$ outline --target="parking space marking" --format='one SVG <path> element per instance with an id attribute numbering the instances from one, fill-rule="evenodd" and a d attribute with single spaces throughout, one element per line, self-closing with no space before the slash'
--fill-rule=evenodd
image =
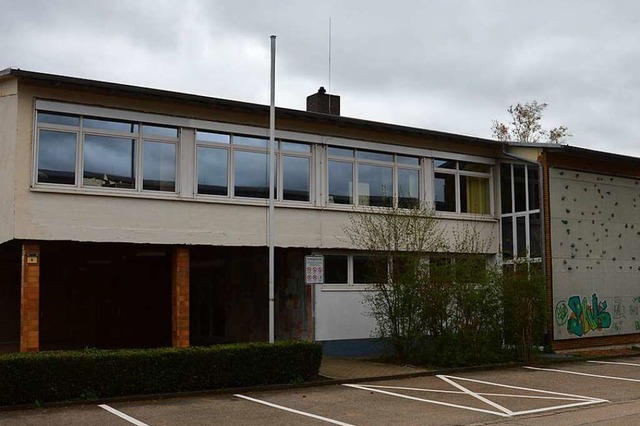
<path id="1" fill-rule="evenodd" d="M 140 421 L 107 405 L 106 404 L 102 404 L 97 406 L 127 421 L 137 426 L 148 426 L 147 424 Z"/>
<path id="2" fill-rule="evenodd" d="M 459 389 L 460 391 L 389 386 L 375 385 L 365 385 L 345 384 L 344 386 L 422 402 L 496 415 L 502 417 L 509 417 L 555 410 L 609 402 L 603 399 L 579 395 L 515 386 L 467 378 L 442 375 L 436 375 L 434 376 Z M 483 402 L 500 411 L 498 411 L 427 399 L 402 394 L 383 389 L 403 390 L 449 394 L 466 394 Z M 524 398 L 554 400 L 570 401 L 570 403 L 521 411 L 513 411 L 490 400 L 485 396 L 495 396 L 507 398 Z M 464 381 L 510 389 L 539 393 L 544 395 L 523 395 L 477 392 L 472 391 L 456 381 Z"/>
<path id="3" fill-rule="evenodd" d="M 634 363 L 620 362 L 616 362 L 598 361 L 586 361 L 591 363 L 606 364 L 616 365 L 633 366 L 640 367 L 640 364 Z"/>
<path id="4" fill-rule="evenodd" d="M 533 370 L 554 372 L 577 375 L 590 377 L 607 379 L 625 381 L 636 382 L 640 382 L 640 379 L 635 379 L 622 377 L 601 375 L 586 373 L 572 371 L 568 370 L 555 369 L 543 368 L 526 366 L 522 368 L 524 368 Z"/>
<path id="5" fill-rule="evenodd" d="M 282 410 L 293 413 L 323 421 L 337 425 L 344 426 L 353 426 L 353 425 L 335 420 L 324 417 L 310 413 L 305 412 L 293 409 L 276 404 L 239 394 L 234 394 L 234 396 L 243 399 L 265 405 Z"/>
<path id="6" fill-rule="evenodd" d="M 351 384 L 344 384 L 344 386 L 388 395 L 407 399 L 422 402 L 431 403 L 436 405 L 440 405 L 454 408 L 458 408 L 473 411 L 496 415 L 503 417 L 508 417 L 510 416 L 502 412 L 498 412 L 479 408 L 466 406 L 450 403 L 425 399 L 396 393 L 373 388 L 373 387 Z"/>

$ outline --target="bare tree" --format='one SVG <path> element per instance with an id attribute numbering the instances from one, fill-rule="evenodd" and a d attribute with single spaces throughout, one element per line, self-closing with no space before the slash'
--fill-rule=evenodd
<path id="1" fill-rule="evenodd" d="M 561 143 L 568 137 L 572 136 L 569 132 L 567 126 L 559 126 L 546 130 L 542 128 L 541 122 L 544 110 L 548 107 L 548 103 L 539 103 L 535 101 L 522 104 L 511 105 L 507 110 L 512 119 L 509 124 L 494 120 L 492 126 L 493 136 L 497 139 L 504 142 L 510 141 L 525 142 L 541 142 Z"/>
<path id="2" fill-rule="evenodd" d="M 371 291 L 364 293 L 365 302 L 368 306 L 370 315 L 377 321 L 377 336 L 390 343 L 399 359 L 405 359 L 411 354 L 419 339 L 425 334 L 425 296 L 434 292 L 429 288 L 433 283 L 429 278 L 428 265 L 426 259 L 427 254 L 442 251 L 445 245 L 444 230 L 431 208 L 424 206 L 415 206 L 409 209 L 396 207 L 382 210 L 374 208 L 357 211 L 351 214 L 349 225 L 344 228 L 345 235 L 356 248 L 372 255 L 369 264 L 369 281 L 373 282 Z"/>

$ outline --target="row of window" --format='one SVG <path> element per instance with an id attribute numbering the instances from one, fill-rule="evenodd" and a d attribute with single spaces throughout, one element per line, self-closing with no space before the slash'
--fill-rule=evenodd
<path id="1" fill-rule="evenodd" d="M 381 279 L 385 282 L 398 280 L 406 273 L 408 265 L 408 259 L 402 255 L 389 257 L 360 254 L 324 254 L 324 284 L 337 285 L 363 285 L 380 283 Z M 440 279 L 444 281 L 453 278 L 451 266 L 458 264 L 460 258 L 440 256 L 426 257 L 420 261 L 420 269 L 436 280 Z M 465 258 L 469 260 L 473 260 L 478 267 L 486 267 L 486 258 L 482 255 Z"/>
<path id="2" fill-rule="evenodd" d="M 180 128 L 154 125 L 139 122 L 39 111 L 37 115 L 37 183 L 89 187 L 102 187 L 136 191 L 177 192 L 178 148 Z M 328 204 L 390 207 L 395 203 L 400 207 L 416 206 L 421 201 L 425 179 L 421 177 L 421 157 L 329 146 L 327 150 L 326 180 Z M 236 198 L 269 198 L 269 160 L 267 139 L 252 136 L 196 130 L 197 195 Z M 479 163 L 434 159 L 435 174 L 434 178 L 436 211 L 482 214 L 491 214 L 491 166 Z M 278 140 L 276 144 L 276 199 L 300 202 L 312 202 L 313 160 L 313 145 L 297 141 Z"/>

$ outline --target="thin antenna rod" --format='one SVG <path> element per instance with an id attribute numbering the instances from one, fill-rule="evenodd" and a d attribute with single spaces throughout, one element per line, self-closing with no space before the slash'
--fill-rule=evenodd
<path id="1" fill-rule="evenodd" d="M 329 20 L 329 24 L 328 45 L 328 90 L 329 96 L 332 92 L 331 89 L 331 55 L 332 45 L 331 46 L 332 39 L 332 19 L 330 16 Z M 331 115 L 331 96 L 330 95 L 329 97 L 329 112 Z"/>

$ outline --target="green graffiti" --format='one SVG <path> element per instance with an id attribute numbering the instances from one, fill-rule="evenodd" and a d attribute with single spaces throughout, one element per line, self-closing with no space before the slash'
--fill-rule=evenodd
<path id="1" fill-rule="evenodd" d="M 567 322 L 568 318 L 569 310 L 567 306 L 566 301 L 562 300 L 563 301 L 558 302 L 555 309 L 555 313 L 556 321 L 558 325 L 563 325 Z"/>
<path id="2" fill-rule="evenodd" d="M 591 305 L 589 305 L 587 297 L 583 297 L 582 302 L 579 296 L 572 296 L 568 301 L 568 305 L 571 310 L 567 323 L 567 329 L 569 333 L 578 336 L 582 336 L 592 331 L 600 330 L 611 326 L 611 315 L 606 311 L 607 305 L 606 301 L 599 302 L 595 292 L 592 296 Z"/>
<path id="3" fill-rule="evenodd" d="M 640 321 L 635 321 L 635 329 L 636 331 L 640 331 Z"/>

